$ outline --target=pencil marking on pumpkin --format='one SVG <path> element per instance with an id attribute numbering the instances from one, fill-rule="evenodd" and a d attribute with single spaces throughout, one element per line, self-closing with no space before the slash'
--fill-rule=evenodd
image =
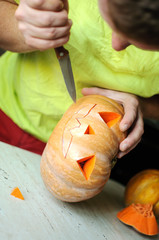
<path id="1" fill-rule="evenodd" d="M 72 124 L 73 124 L 75 120 L 75 126 L 68 129 L 67 130 L 67 126 L 66 127 L 63 134 L 62 138 L 63 152 L 64 157 L 66 158 L 70 148 L 73 140 L 73 136 L 74 136 L 72 133 L 73 130 L 79 128 L 80 128 L 81 124 L 80 120 L 88 116 L 92 110 L 96 107 L 97 104 L 93 104 L 92 108 L 91 106 L 90 109 L 81 117 L 75 117 L 72 119 L 71 117 L 70 121 L 68 121 L 67 125 L 71 122 L 72 120 Z M 65 136 L 63 135 L 68 134 L 68 136 L 69 140 L 66 148 L 65 150 L 64 144 L 65 140 L 64 141 L 65 137 Z M 82 108 L 78 111 L 75 114 L 75 116 L 81 112 L 79 111 L 81 111 L 85 108 L 89 106 L 87 104 L 87 106 Z M 77 122 L 77 126 L 76 124 Z"/>
<path id="2" fill-rule="evenodd" d="M 78 119 L 74 119 L 76 120 L 77 120 L 77 121 L 79 124 L 79 126 L 77 126 L 73 128 L 72 128 L 69 130 L 71 137 L 68 147 L 65 154 L 64 155 L 65 159 L 66 158 L 71 145 L 73 138 L 73 134 L 72 136 L 71 130 L 78 128 L 80 128 L 81 124 Z M 64 141 L 63 142 L 64 144 Z"/>

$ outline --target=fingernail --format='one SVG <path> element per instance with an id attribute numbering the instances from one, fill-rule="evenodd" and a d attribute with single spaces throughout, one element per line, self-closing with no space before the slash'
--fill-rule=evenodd
<path id="1" fill-rule="evenodd" d="M 122 125 L 120 128 L 122 132 L 123 130 L 123 132 L 127 130 L 128 129 L 128 125 L 126 124 Z"/>
<path id="2" fill-rule="evenodd" d="M 119 159 L 123 157 L 125 154 L 123 152 L 119 152 L 121 153 L 118 153 L 117 158 L 119 158 Z"/>
<path id="3" fill-rule="evenodd" d="M 81 89 L 84 90 L 88 90 L 88 88 L 84 87 L 86 88 Z"/>
<path id="4" fill-rule="evenodd" d="M 121 150 L 124 151 L 128 149 L 128 144 L 124 143 L 126 144 L 124 144 L 121 146 Z"/>
<path id="5" fill-rule="evenodd" d="M 82 94 L 83 93 L 87 92 L 88 88 L 83 88 L 82 90 Z"/>

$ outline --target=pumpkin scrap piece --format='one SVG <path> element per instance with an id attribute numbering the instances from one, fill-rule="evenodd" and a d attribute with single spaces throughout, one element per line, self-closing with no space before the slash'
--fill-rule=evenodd
<path id="1" fill-rule="evenodd" d="M 17 186 L 16 189 L 15 187 L 11 193 L 11 195 L 22 200 L 24 200 L 24 198 L 21 192 Z"/>
<path id="2" fill-rule="evenodd" d="M 118 213 L 117 215 L 118 219 L 124 223 L 133 227 L 141 233 L 145 234 L 146 235 L 157 235 L 159 232 L 159 231 L 156 219 L 152 209 L 154 205 L 150 204 L 141 204 L 139 203 L 135 204 L 133 203 L 119 212 Z"/>

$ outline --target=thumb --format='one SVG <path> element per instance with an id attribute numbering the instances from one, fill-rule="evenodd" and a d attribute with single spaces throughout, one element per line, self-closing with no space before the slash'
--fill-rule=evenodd
<path id="1" fill-rule="evenodd" d="M 68 10 L 66 11 L 68 12 L 69 11 L 69 7 L 68 0 L 62 0 L 62 1 L 64 5 L 64 9 Z"/>
<path id="2" fill-rule="evenodd" d="M 64 7 L 68 12 L 68 4 L 67 0 L 27 0 L 27 5 L 32 8 L 34 9 L 43 10 L 53 11 L 57 12 L 62 10 Z"/>
<path id="3" fill-rule="evenodd" d="M 121 96 L 119 96 L 119 93 L 113 90 L 100 88 L 96 87 L 93 87 L 89 88 L 84 88 L 82 89 L 82 93 L 84 96 L 87 95 L 92 95 L 90 94 L 97 95 L 102 95 L 109 98 L 113 99 L 119 102 L 119 103 L 123 102 L 121 100 Z"/>
<path id="4" fill-rule="evenodd" d="M 97 95 L 95 94 L 100 95 L 104 95 L 102 93 L 102 89 L 96 87 L 92 87 L 90 88 L 84 88 L 82 89 L 82 93 L 84 96 L 87 95 Z"/>

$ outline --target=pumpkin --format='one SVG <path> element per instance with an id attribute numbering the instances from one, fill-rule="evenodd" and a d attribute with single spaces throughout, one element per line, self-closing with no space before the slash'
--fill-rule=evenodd
<path id="1" fill-rule="evenodd" d="M 151 204 L 142 204 L 138 203 L 136 204 L 132 203 L 132 204 L 125 208 L 119 212 L 118 212 L 117 216 L 119 220 L 127 225 L 131 226 L 141 233 L 147 235 L 151 236 L 156 235 L 159 233 L 159 230 L 157 222 L 155 216 L 153 212 L 153 205 Z"/>
<path id="2" fill-rule="evenodd" d="M 52 133 L 43 152 L 41 162 L 41 175 L 44 182 L 49 191 L 60 200 L 70 202 L 77 202 L 91 198 L 101 192 L 110 175 L 112 166 L 113 159 L 115 158 L 119 150 L 119 143 L 125 138 L 126 134 L 120 131 L 119 124 L 123 115 L 123 107 L 115 101 L 100 95 L 90 95 L 81 98 L 68 109 L 59 122 Z"/>
<path id="3" fill-rule="evenodd" d="M 17 187 L 16 187 L 12 190 L 11 195 L 22 200 L 24 200 L 24 198 L 19 188 Z"/>
<path id="4" fill-rule="evenodd" d="M 159 217 L 159 170 L 153 169 L 148 169 L 140 172 L 131 178 L 126 187 L 125 192 L 125 202 L 126 206 L 127 206 L 133 203 L 149 204 L 153 204 L 153 210 L 156 217 Z"/>
<path id="5" fill-rule="evenodd" d="M 124 197 L 126 207 L 120 211 L 118 212 L 117 216 L 120 221 L 135 228 L 138 231 L 146 235 L 156 235 L 159 233 L 159 229 L 157 223 L 156 217 L 158 217 L 159 215 L 159 170 L 152 169 L 148 169 L 140 172 L 131 178 L 126 186 L 125 193 L 125 199 Z"/>

